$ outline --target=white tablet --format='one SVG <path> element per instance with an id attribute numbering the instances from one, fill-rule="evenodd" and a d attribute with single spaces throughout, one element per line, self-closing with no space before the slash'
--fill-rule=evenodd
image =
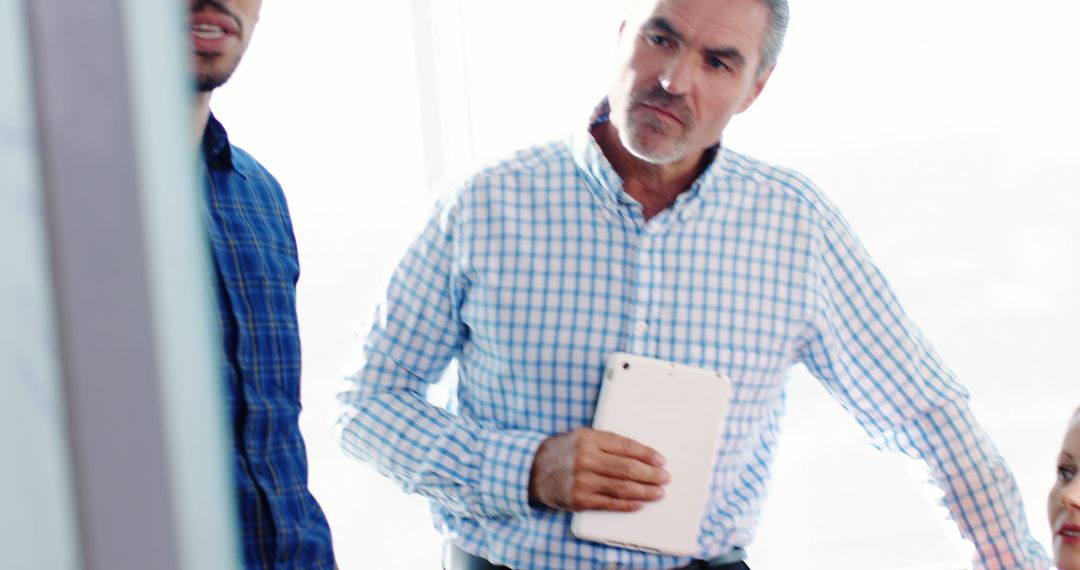
<path id="1" fill-rule="evenodd" d="M 608 359 L 592 427 L 631 438 L 660 452 L 666 459 L 666 467 L 672 479 L 665 487 L 665 497 L 634 512 L 588 511 L 574 514 L 571 526 L 572 534 L 582 539 L 682 556 L 693 554 L 707 502 L 718 444 L 731 392 L 731 380 L 723 373 L 622 353 L 615 353 Z"/>

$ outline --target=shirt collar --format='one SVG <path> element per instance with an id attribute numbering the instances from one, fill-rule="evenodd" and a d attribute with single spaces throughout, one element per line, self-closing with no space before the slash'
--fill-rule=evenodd
<path id="1" fill-rule="evenodd" d="M 233 159 L 232 147 L 225 129 L 211 112 L 208 118 L 202 142 L 202 151 L 204 160 L 209 169 L 217 171 L 234 171 L 242 175 Z"/>
<path id="2" fill-rule="evenodd" d="M 585 179 L 591 191 L 609 208 L 616 209 L 622 204 L 634 204 L 633 199 L 623 191 L 623 182 L 595 140 L 591 132 L 594 127 L 609 120 L 610 108 L 606 97 L 595 107 L 589 120 L 587 128 L 577 131 L 571 136 L 570 143 L 571 152 L 576 166 Z M 680 217 L 690 213 L 687 206 L 699 204 L 698 196 L 701 192 L 701 188 L 713 187 L 712 181 L 724 171 L 729 158 L 722 144 L 718 143 L 705 151 L 711 158 L 709 165 L 695 181 L 687 191 L 682 193 L 671 207 Z"/>

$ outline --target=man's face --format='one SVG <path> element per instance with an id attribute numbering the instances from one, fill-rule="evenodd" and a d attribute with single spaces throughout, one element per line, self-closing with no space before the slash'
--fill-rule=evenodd
<path id="1" fill-rule="evenodd" d="M 609 98 L 612 121 L 625 148 L 639 158 L 656 164 L 665 164 L 696 156 L 703 150 L 716 144 L 732 116 L 747 109 L 764 86 L 772 69 L 759 71 L 761 51 L 768 24 L 768 8 L 759 0 L 641 0 L 620 31 L 620 70 Z"/>
<path id="2" fill-rule="evenodd" d="M 189 0 L 190 12 L 190 28 L 189 35 L 192 45 L 198 91 L 209 92 L 224 84 L 236 69 L 250 41 L 255 24 L 259 16 L 262 0 Z"/>
<path id="3" fill-rule="evenodd" d="M 1067 432 L 1058 461 L 1056 481 L 1048 497 L 1048 510 L 1053 540 L 1054 553 L 1058 568 L 1062 570 L 1080 570 L 1080 478 L 1077 473 L 1080 468 L 1080 411 L 1073 417 Z"/>

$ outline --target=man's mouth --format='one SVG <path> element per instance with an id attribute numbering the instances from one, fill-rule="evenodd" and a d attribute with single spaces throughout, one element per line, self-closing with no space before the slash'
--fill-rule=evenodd
<path id="1" fill-rule="evenodd" d="M 224 27 L 211 24 L 201 23 L 203 24 L 195 24 L 191 26 L 191 32 L 195 37 L 206 40 L 217 40 L 222 39 L 228 35 Z"/>
<path id="2" fill-rule="evenodd" d="M 190 38 L 196 53 L 203 57 L 210 57 L 219 55 L 226 52 L 234 39 L 240 39 L 240 24 L 231 16 L 212 9 L 205 9 L 190 15 L 189 27 Z"/>
<path id="3" fill-rule="evenodd" d="M 680 124 L 685 125 L 685 121 L 676 113 L 664 106 L 646 103 L 643 103 L 642 106 L 654 112 L 655 113 L 663 115 L 674 121 L 678 122 Z"/>
<path id="4" fill-rule="evenodd" d="M 240 24 L 233 16 L 212 10 L 203 10 L 190 15 L 190 32 L 197 38 L 207 40 L 220 40 L 230 35 L 239 36 Z"/>

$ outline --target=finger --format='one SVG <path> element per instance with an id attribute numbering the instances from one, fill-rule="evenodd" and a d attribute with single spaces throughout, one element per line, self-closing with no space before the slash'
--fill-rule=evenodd
<path id="1" fill-rule="evenodd" d="M 657 467 L 663 467 L 666 459 L 659 452 L 632 439 L 609 432 L 595 431 L 594 442 L 601 450 L 609 454 L 632 458 Z"/>
<path id="2" fill-rule="evenodd" d="M 595 473 L 605 477 L 653 485 L 662 485 L 670 482 L 670 474 L 662 468 L 647 464 L 635 459 L 603 453 L 597 454 L 585 454 L 578 459 L 578 467 L 580 471 Z"/>
<path id="3" fill-rule="evenodd" d="M 599 483 L 599 477 L 592 480 L 592 484 L 582 483 L 576 486 L 569 498 L 569 503 L 562 508 L 575 512 L 590 510 L 598 510 L 628 512 L 638 510 L 645 505 L 645 501 L 617 497 L 597 492 L 595 485 Z"/>
<path id="4" fill-rule="evenodd" d="M 657 485 L 645 484 L 623 479 L 618 479 L 590 473 L 586 473 L 578 476 L 575 487 L 575 492 L 580 493 L 575 499 L 585 499 L 597 495 L 604 496 L 615 499 L 638 502 L 649 502 L 661 499 L 664 495 L 664 489 Z"/>
<path id="5" fill-rule="evenodd" d="M 645 503 L 638 501 L 630 501 L 599 495 L 594 495 L 587 502 L 574 506 L 569 509 L 573 512 L 587 511 L 591 510 L 598 511 L 631 512 L 639 510 L 643 507 Z"/>

